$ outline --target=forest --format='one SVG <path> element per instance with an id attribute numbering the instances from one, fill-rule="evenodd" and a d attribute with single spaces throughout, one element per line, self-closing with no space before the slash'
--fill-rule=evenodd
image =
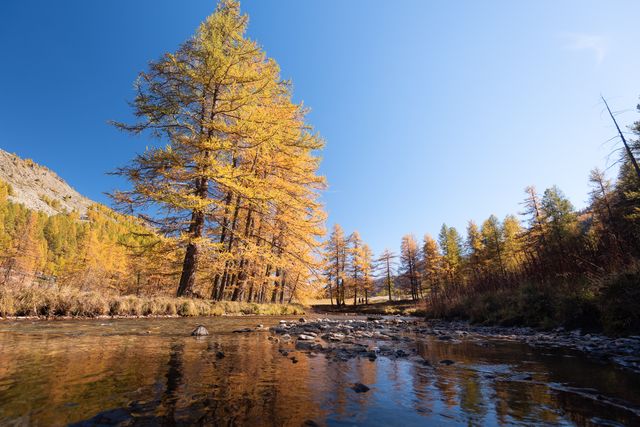
<path id="1" fill-rule="evenodd" d="M 13 192 L 9 183 L 0 183 L 0 248 L 2 252 L 3 284 L 16 286 L 63 287 L 81 292 L 106 292 L 113 296 L 186 298 L 190 301 L 277 304 L 301 303 L 314 298 L 327 298 L 332 306 L 368 305 L 373 296 L 386 296 L 389 302 L 409 298 L 431 318 L 461 318 L 481 323 L 551 327 L 559 325 L 599 329 L 615 334 L 640 330 L 638 276 L 640 249 L 640 174 L 636 160 L 640 147 L 640 121 L 631 128 L 635 139 L 620 146 L 619 174 L 613 182 L 599 168 L 590 172 L 591 193 L 588 207 L 577 210 L 557 186 L 541 191 L 527 186 L 521 211 L 500 219 L 493 215 L 481 222 L 469 221 L 464 233 L 443 223 L 437 235 L 425 234 L 421 241 L 410 233 L 402 237 L 398 254 L 388 249 L 376 256 L 357 231 L 348 234 L 336 223 L 325 238 L 326 213 L 319 197 L 328 184 L 318 171 L 324 141 L 308 123 L 306 107 L 292 100 L 292 83 L 281 78 L 278 64 L 255 42 L 246 36 L 248 17 L 241 13 L 238 1 L 223 0 L 186 43 L 149 64 L 135 82 L 136 95 L 131 103 L 134 122 L 114 121 L 110 123 L 125 133 L 144 136 L 157 142 L 111 173 L 127 180 L 129 188 L 111 193 L 115 210 L 95 203 L 83 218 L 75 211 L 48 216 L 6 199 Z M 14 304 L 7 303 L 10 292 L 4 287 L 4 314 L 38 314 L 56 311 L 13 296 Z M 97 310 L 101 313 L 118 312 L 108 305 Z M 134 313 L 155 311 L 138 307 Z"/>
<path id="2" fill-rule="evenodd" d="M 621 147 L 620 170 L 615 183 L 608 179 L 603 171 L 596 168 L 589 173 L 591 189 L 589 203 L 585 209 L 577 210 L 558 187 L 554 186 L 539 193 L 533 185 L 526 188 L 521 213 L 507 215 L 502 221 L 493 214 L 479 225 L 473 220 L 469 221 L 464 234 L 444 223 L 436 238 L 426 233 L 421 242 L 412 234 L 402 236 L 399 255 L 387 250 L 375 259 L 356 231 L 348 237 L 339 225 L 334 226 L 324 248 L 326 295 L 338 306 L 347 304 L 347 298 L 353 298 L 354 306 L 377 289 L 391 298 L 408 297 L 415 301 L 424 301 L 427 315 L 432 318 L 467 319 L 477 323 L 530 326 L 548 328 L 559 326 L 604 331 L 614 334 L 640 331 L 640 315 L 637 310 L 640 299 L 639 275 L 640 239 L 640 174 L 635 158 L 640 148 L 638 140 Z M 631 130 L 640 137 L 640 121 Z"/>

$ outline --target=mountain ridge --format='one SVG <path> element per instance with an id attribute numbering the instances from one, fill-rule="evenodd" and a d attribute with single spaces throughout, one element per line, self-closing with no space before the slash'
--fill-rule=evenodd
<path id="1" fill-rule="evenodd" d="M 0 148 L 0 179 L 12 187 L 12 193 L 7 197 L 10 201 L 21 204 L 32 210 L 42 212 L 49 216 L 76 211 L 82 216 L 86 214 L 88 207 L 96 203 L 78 192 L 56 173 L 45 166 L 39 164 L 30 159 L 24 159 L 17 155 L 6 151 Z"/>

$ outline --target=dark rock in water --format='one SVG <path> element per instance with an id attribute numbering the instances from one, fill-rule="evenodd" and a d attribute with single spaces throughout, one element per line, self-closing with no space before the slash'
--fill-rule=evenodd
<path id="1" fill-rule="evenodd" d="M 296 364 L 294 363 L 298 363 L 298 359 L 294 356 L 293 356 L 289 359 L 293 362 L 292 363 Z"/>
<path id="2" fill-rule="evenodd" d="M 300 318 L 299 321 L 301 323 L 305 323 L 308 321 L 304 318 Z"/>
<path id="3" fill-rule="evenodd" d="M 438 363 L 443 364 L 449 366 L 455 363 L 453 360 L 445 359 L 443 360 L 442 360 Z"/>
<path id="4" fill-rule="evenodd" d="M 367 392 L 371 389 L 369 387 L 361 383 L 355 383 L 352 388 L 356 393 L 362 393 Z"/>
<path id="5" fill-rule="evenodd" d="M 90 419 L 69 425 L 75 427 L 104 426 L 127 425 L 133 418 L 130 412 L 124 408 L 118 408 L 102 412 Z"/>
<path id="6" fill-rule="evenodd" d="M 443 335 L 438 337 L 438 340 L 447 341 L 452 340 L 452 337 L 448 335 Z"/>
<path id="7" fill-rule="evenodd" d="M 529 374 L 524 373 L 522 374 L 517 374 L 512 376 L 511 379 L 511 380 L 516 381 L 529 381 L 533 380 L 533 377 Z"/>
<path id="8" fill-rule="evenodd" d="M 209 333 L 207 329 L 202 325 L 197 325 L 197 327 L 192 331 L 191 335 L 194 336 L 205 336 L 209 335 Z"/>
<path id="9" fill-rule="evenodd" d="M 234 330 L 233 333 L 247 333 L 252 332 L 252 329 L 248 328 L 244 328 L 242 329 Z"/>
<path id="10" fill-rule="evenodd" d="M 302 427 L 319 427 L 319 424 L 312 420 L 305 420 L 302 425 Z"/>
<path id="11" fill-rule="evenodd" d="M 224 352 L 223 351 L 219 351 L 216 353 L 216 357 L 217 359 L 221 359 L 225 357 L 226 356 Z"/>
<path id="12" fill-rule="evenodd" d="M 324 348 L 321 344 L 310 341 L 297 341 L 295 347 L 296 349 L 301 350 L 321 350 Z"/>
<path id="13" fill-rule="evenodd" d="M 370 321 L 378 321 L 382 320 L 382 317 L 378 317 L 370 316 L 365 320 Z"/>
<path id="14" fill-rule="evenodd" d="M 409 355 L 405 351 L 401 349 L 397 349 L 395 352 L 396 357 L 400 358 L 404 357 L 406 357 Z"/>

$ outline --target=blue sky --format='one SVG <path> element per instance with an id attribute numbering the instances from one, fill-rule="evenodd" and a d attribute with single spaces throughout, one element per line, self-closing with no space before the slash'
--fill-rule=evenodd
<path id="1" fill-rule="evenodd" d="M 626 125 L 640 118 L 634 110 L 640 94 L 640 57 L 638 53 L 640 1 L 477 1 L 371 0 L 244 0 L 241 8 L 250 15 L 249 32 L 281 66 L 283 77 L 293 79 L 296 98 L 312 109 L 309 119 L 327 141 L 322 168 L 331 186 L 324 196 L 331 223 L 339 221 L 348 232 L 357 228 L 377 253 L 385 247 L 396 249 L 403 233 L 437 233 L 443 221 L 462 230 L 470 218 L 480 222 L 492 213 L 501 216 L 519 211 L 525 185 L 535 184 L 540 190 L 556 183 L 579 208 L 587 200 L 589 170 L 595 166 L 606 167 L 612 145 L 605 142 L 615 134 L 598 98 L 602 92 L 615 110 L 629 110 L 619 118 Z M 215 1 L 125 0 L 101 1 L 71 0 L 51 1 L 3 0 L 0 4 L 0 45 L 3 51 L 0 72 L 0 147 L 49 166 L 85 195 L 107 204 L 106 192 L 125 184 L 104 173 L 124 163 L 150 143 L 142 138 L 132 138 L 109 127 L 107 121 L 131 118 L 126 102 L 133 98 L 132 83 L 147 62 L 175 49 L 215 7 Z"/>

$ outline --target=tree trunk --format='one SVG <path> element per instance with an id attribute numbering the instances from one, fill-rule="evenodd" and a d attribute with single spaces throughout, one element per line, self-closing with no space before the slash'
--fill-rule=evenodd
<path id="1" fill-rule="evenodd" d="M 193 288 L 195 284 L 195 276 L 198 266 L 198 248 L 196 244 L 190 241 L 186 249 L 181 276 L 177 293 L 177 297 L 190 296 L 193 294 Z M 200 238 L 202 235 L 204 223 L 204 213 L 195 211 L 192 215 L 192 221 L 190 227 L 190 235 L 194 238 Z M 206 188 L 206 182 L 204 185 Z"/>

